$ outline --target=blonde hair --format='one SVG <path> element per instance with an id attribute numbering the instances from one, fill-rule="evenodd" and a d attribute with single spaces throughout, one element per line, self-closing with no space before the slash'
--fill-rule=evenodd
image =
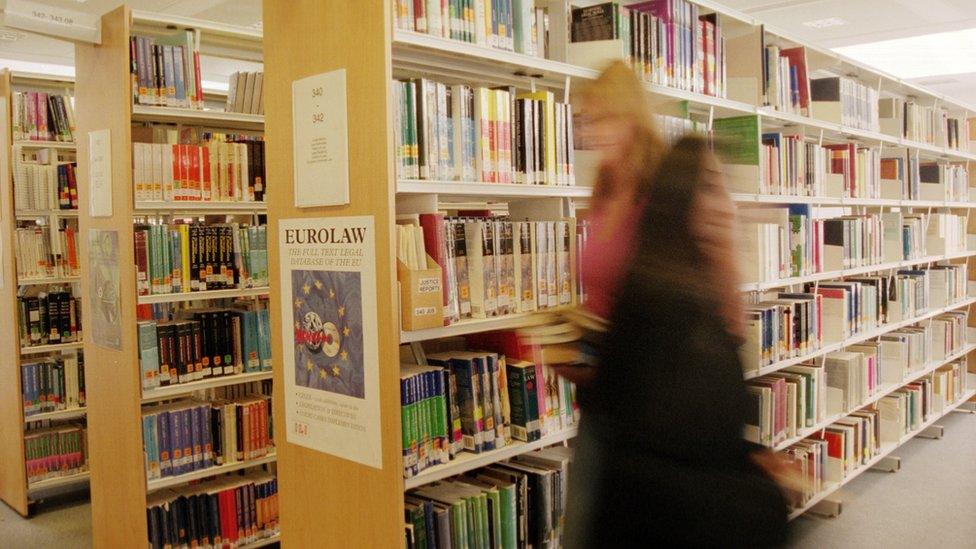
<path id="1" fill-rule="evenodd" d="M 614 166 L 615 175 L 610 174 L 604 169 L 598 174 L 593 193 L 593 206 L 597 207 L 613 195 L 614 187 L 607 182 L 609 177 L 620 176 L 636 179 L 635 197 L 647 196 L 653 175 L 666 151 L 666 146 L 657 134 L 647 91 L 630 66 L 619 60 L 609 65 L 598 78 L 584 86 L 579 95 L 582 119 L 594 121 L 612 119 L 625 121 L 633 126 L 634 136 L 628 142 L 623 165 Z"/>

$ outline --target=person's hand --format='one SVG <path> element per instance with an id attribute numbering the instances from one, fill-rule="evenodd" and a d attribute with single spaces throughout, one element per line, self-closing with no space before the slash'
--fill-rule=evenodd
<path id="1" fill-rule="evenodd" d="M 579 387 L 585 387 L 591 384 L 596 375 L 597 371 L 596 367 L 582 364 L 564 365 L 554 364 L 549 366 L 560 376 L 574 383 Z"/>
<path id="2" fill-rule="evenodd" d="M 774 480 L 787 495 L 803 493 L 805 486 L 804 479 L 788 458 L 782 454 L 767 450 L 759 450 L 751 453 L 750 458 L 752 462 L 761 468 L 770 478 Z"/>

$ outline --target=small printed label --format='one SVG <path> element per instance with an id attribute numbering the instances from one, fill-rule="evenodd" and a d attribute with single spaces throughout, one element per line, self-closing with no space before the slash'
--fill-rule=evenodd
<path id="1" fill-rule="evenodd" d="M 414 309 L 414 316 L 427 316 L 435 314 L 435 307 L 419 307 Z"/>
<path id="2" fill-rule="evenodd" d="M 427 293 L 441 293 L 440 279 L 435 277 L 428 277 L 426 278 L 422 278 L 418 280 L 418 293 L 426 294 Z"/>

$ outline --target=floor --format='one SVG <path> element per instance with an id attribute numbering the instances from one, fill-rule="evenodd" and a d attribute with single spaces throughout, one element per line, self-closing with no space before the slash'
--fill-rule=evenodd
<path id="1" fill-rule="evenodd" d="M 35 514 L 28 520 L 23 518 L 0 501 L 0 547 L 7 549 L 84 549 L 92 547 L 91 534 L 91 512 L 87 493 L 75 493 L 47 500 L 36 506 Z"/>
<path id="2" fill-rule="evenodd" d="M 939 546 L 957 548 L 976 547 L 976 448 L 976 415 L 953 413 L 939 421 L 945 428 L 945 438 L 938 440 L 915 438 L 894 453 L 903 459 L 898 473 L 867 471 L 842 490 L 843 513 L 835 518 L 802 517 L 794 522 L 794 535 L 791 546 L 799 548 L 866 549 L 876 548 L 895 549 Z M 74 497 L 45 502 L 30 520 L 25 520 L 4 505 L 0 504 L 0 545 L 6 549 L 70 549 L 91 547 L 90 507 L 84 498 Z"/>

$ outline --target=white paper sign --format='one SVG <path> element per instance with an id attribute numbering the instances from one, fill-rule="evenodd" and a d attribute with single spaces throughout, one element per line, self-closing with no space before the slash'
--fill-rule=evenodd
<path id="1" fill-rule="evenodd" d="M 112 180 L 111 135 L 108 129 L 89 132 L 89 198 L 90 216 L 95 217 L 109 217 L 113 216 L 112 187 Z"/>
<path id="2" fill-rule="evenodd" d="M 295 206 L 300 207 L 343 205 L 349 203 L 348 138 L 345 68 L 293 81 L 293 114 L 294 144 L 293 149 Z"/>
<path id="3" fill-rule="evenodd" d="M 286 438 L 289 442 L 376 468 L 382 467 L 378 344 L 377 329 L 374 220 L 371 215 L 355 217 L 284 219 L 279 222 L 279 244 L 281 252 L 281 292 Z"/>
<path id="4" fill-rule="evenodd" d="M 3 12 L 3 24 L 8 27 L 31 31 L 36 33 L 55 37 L 63 40 L 69 39 L 100 44 L 100 38 L 101 20 L 99 16 L 83 12 L 25 0 L 7 0 Z"/>

